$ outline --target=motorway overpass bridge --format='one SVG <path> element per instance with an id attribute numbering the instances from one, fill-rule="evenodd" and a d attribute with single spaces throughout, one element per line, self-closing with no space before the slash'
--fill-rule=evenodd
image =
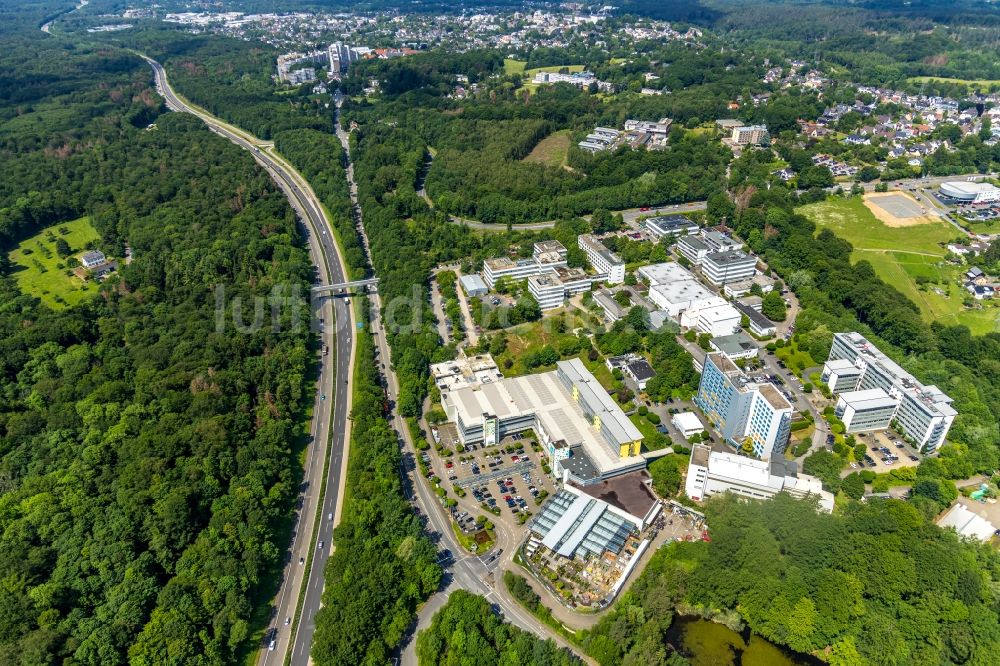
<path id="1" fill-rule="evenodd" d="M 334 294 L 347 292 L 353 288 L 362 288 L 366 291 L 376 291 L 378 280 L 377 276 L 372 278 L 343 282 L 325 285 L 316 285 L 311 288 L 312 294 Z"/>

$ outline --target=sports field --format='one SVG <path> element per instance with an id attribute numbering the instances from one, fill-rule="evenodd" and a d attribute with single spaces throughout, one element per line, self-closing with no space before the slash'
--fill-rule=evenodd
<path id="1" fill-rule="evenodd" d="M 86 244 L 100 237 L 87 218 L 83 217 L 73 221 L 54 225 L 23 241 L 8 255 L 13 266 L 12 271 L 19 288 L 23 292 L 39 298 L 48 306 L 57 309 L 78 303 L 88 297 L 97 293 L 97 284 L 91 281 L 85 282 L 73 275 L 64 258 L 59 257 L 56 248 L 56 240 L 61 239 L 68 243 L 74 256 L 78 256 L 85 248 Z"/>
<path id="2" fill-rule="evenodd" d="M 966 324 L 975 335 L 1000 330 L 1000 308 L 992 307 L 976 310 L 964 308 L 963 301 L 966 293 L 957 280 L 961 268 L 942 261 L 947 252 L 941 244 L 956 238 L 957 230 L 945 221 L 924 216 L 923 223 L 891 227 L 879 220 L 860 197 L 832 198 L 826 201 L 801 207 L 799 211 L 812 219 L 818 226 L 830 229 L 853 245 L 852 262 L 867 260 L 882 279 L 896 288 L 919 306 L 926 321 L 940 321 L 946 324 Z"/>

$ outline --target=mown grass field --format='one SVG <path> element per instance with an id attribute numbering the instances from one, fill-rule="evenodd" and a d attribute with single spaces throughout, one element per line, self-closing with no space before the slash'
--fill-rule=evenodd
<path id="1" fill-rule="evenodd" d="M 68 243 L 74 256 L 78 256 L 89 242 L 101 238 L 88 219 L 84 217 L 76 220 L 54 225 L 23 241 L 9 255 L 15 279 L 21 291 L 39 298 L 47 305 L 56 309 L 76 304 L 97 293 L 97 283 L 85 282 L 74 276 L 66 265 L 66 260 L 60 257 L 56 251 L 56 240 L 60 238 Z"/>
<path id="2" fill-rule="evenodd" d="M 525 71 L 526 61 L 522 61 L 508 58 L 504 60 L 504 70 L 505 74 L 523 73 Z"/>
<path id="3" fill-rule="evenodd" d="M 932 76 L 919 76 L 915 77 L 910 77 L 908 81 L 914 83 L 920 83 L 936 81 L 947 83 L 963 84 L 971 87 L 988 90 L 992 87 L 1000 88 L 1000 80 L 980 79 L 960 79 Z"/>
<path id="4" fill-rule="evenodd" d="M 570 144 L 570 135 L 569 130 L 561 130 L 551 134 L 540 141 L 523 160 L 527 162 L 533 162 L 553 167 L 560 167 L 565 165 Z"/>
<path id="5" fill-rule="evenodd" d="M 533 78 L 537 72 L 557 72 L 565 68 L 570 73 L 580 72 L 584 70 L 584 64 L 577 64 L 575 65 L 558 65 L 541 67 L 523 70 L 526 78 Z"/>
<path id="6" fill-rule="evenodd" d="M 966 293 L 958 282 L 960 267 L 945 263 L 943 259 L 947 252 L 941 244 L 954 239 L 958 231 L 945 221 L 939 220 L 915 226 L 892 228 L 879 221 L 864 205 L 859 197 L 845 199 L 832 197 L 826 201 L 801 207 L 799 211 L 812 219 L 818 226 L 830 229 L 853 245 L 852 262 L 865 260 L 871 263 L 879 277 L 893 286 L 919 306 L 925 321 L 939 321 L 946 324 L 966 324 L 975 335 L 1000 330 L 1000 308 L 985 306 L 982 310 L 964 308 L 963 299 Z M 932 283 L 919 287 L 917 278 L 927 278 Z"/>

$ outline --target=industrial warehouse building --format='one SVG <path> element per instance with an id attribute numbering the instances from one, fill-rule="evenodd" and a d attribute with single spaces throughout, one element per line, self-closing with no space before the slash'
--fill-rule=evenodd
<path id="1" fill-rule="evenodd" d="M 455 423 L 461 442 L 494 445 L 507 435 L 533 429 L 548 452 L 554 473 L 581 485 L 587 485 L 645 467 L 645 459 L 639 455 L 643 436 L 578 358 L 558 362 L 554 371 L 469 385 L 453 390 L 441 390 L 441 400 L 448 418 Z"/>

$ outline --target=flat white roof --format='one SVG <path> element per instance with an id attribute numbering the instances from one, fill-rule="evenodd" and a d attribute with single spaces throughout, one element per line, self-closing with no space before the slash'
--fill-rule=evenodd
<path id="1" fill-rule="evenodd" d="M 700 310 L 698 316 L 707 320 L 715 322 L 733 319 L 741 320 L 741 314 L 731 305 L 724 303 L 724 304 L 707 307 Z"/>
<path id="2" fill-rule="evenodd" d="M 460 279 L 463 286 L 467 292 L 479 290 L 488 290 L 488 287 L 478 274 L 465 274 Z"/>
<path id="3" fill-rule="evenodd" d="M 634 465 L 642 461 L 641 456 L 620 457 L 617 450 L 613 451 L 602 433 L 594 427 L 555 371 L 504 379 L 483 385 L 461 387 L 441 395 L 443 401 L 453 405 L 462 421 L 467 424 L 479 423 L 484 413 L 492 414 L 502 419 L 533 415 L 541 424 L 548 436 L 554 440 L 564 440 L 570 446 L 581 444 L 588 456 L 602 474 L 620 468 Z M 600 415 L 602 428 L 612 439 L 620 442 L 637 441 L 644 437 L 577 358 L 559 362 L 560 368 L 571 374 L 579 390 L 581 403 L 586 401 L 594 412 Z"/>
<path id="4" fill-rule="evenodd" d="M 770 462 L 723 452 L 712 451 L 709 456 L 709 474 L 714 477 L 735 482 L 773 488 L 775 492 L 780 491 L 783 486 L 783 477 L 772 477 L 770 473 Z"/>
<path id="5" fill-rule="evenodd" d="M 834 359 L 832 360 L 828 360 L 825 364 L 826 368 L 839 374 L 841 374 L 845 371 L 852 370 L 858 373 L 862 372 L 854 364 L 854 363 L 846 359 Z"/>
<path id="6" fill-rule="evenodd" d="M 637 268 L 637 270 L 645 279 L 650 285 L 654 285 L 687 280 L 695 281 L 694 275 L 678 263 L 674 262 L 666 262 Z"/>
<path id="7" fill-rule="evenodd" d="M 898 404 L 898 400 L 892 397 L 881 388 L 874 388 L 865 390 L 842 392 L 838 398 L 858 411 L 876 409 L 886 407 L 893 407 Z"/>
<path id="8" fill-rule="evenodd" d="M 948 181 L 941 184 L 940 188 L 965 195 L 976 195 L 984 192 L 988 192 L 998 189 L 990 183 L 986 182 L 952 181 Z"/>
<path id="9" fill-rule="evenodd" d="M 992 523 L 972 511 L 961 503 L 956 503 L 945 515 L 940 518 L 937 524 L 943 528 L 954 528 L 959 535 L 966 537 L 974 537 L 981 541 L 986 541 L 990 539 L 996 530 Z"/>
<path id="10" fill-rule="evenodd" d="M 705 429 L 697 415 L 692 412 L 681 412 L 673 415 L 672 422 L 684 431 L 703 430 Z"/>
<path id="11" fill-rule="evenodd" d="M 712 292 L 693 279 L 686 279 L 656 284 L 651 287 L 649 291 L 662 297 L 664 301 L 673 304 L 688 302 L 709 301 L 711 305 L 720 305 L 725 304 L 725 300 Z"/>

